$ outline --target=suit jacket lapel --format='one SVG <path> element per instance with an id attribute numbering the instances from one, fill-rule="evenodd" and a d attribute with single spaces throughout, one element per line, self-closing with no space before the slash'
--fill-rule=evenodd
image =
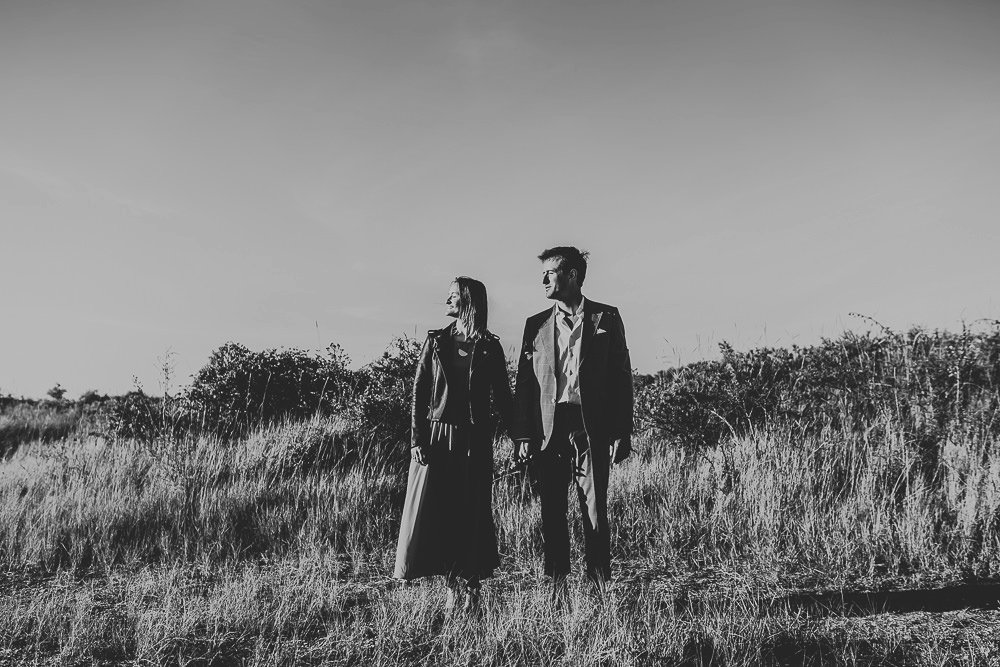
<path id="1" fill-rule="evenodd" d="M 544 322 L 540 328 L 538 334 L 540 339 L 543 357 L 549 366 L 551 375 L 554 379 L 557 366 L 557 361 L 555 355 L 555 308 Z"/>
<path id="2" fill-rule="evenodd" d="M 598 328 L 603 312 L 595 309 L 590 300 L 585 300 L 583 329 L 583 333 L 581 345 L 580 362 L 582 364 L 587 355 L 588 350 L 593 337 Z"/>

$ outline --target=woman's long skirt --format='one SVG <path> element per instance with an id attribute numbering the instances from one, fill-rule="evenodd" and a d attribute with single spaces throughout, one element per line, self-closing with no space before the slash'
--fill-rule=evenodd
<path id="1" fill-rule="evenodd" d="M 423 466 L 413 459 L 410 464 L 406 494 L 396 553 L 394 577 L 407 580 L 432 575 L 451 575 L 469 579 L 490 577 L 499 563 L 497 544 L 492 512 L 492 434 L 472 426 L 456 426 L 439 422 L 432 422 L 427 464 Z"/>

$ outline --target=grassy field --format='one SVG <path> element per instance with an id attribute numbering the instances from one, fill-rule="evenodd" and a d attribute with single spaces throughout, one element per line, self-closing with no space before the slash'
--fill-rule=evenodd
<path id="1" fill-rule="evenodd" d="M 920 449 L 886 422 L 866 433 L 802 433 L 780 428 L 731 437 L 695 454 L 653 439 L 638 439 L 636 455 L 612 472 L 610 497 L 616 578 L 606 599 L 598 599 L 575 577 L 570 610 L 552 610 L 541 566 L 540 509 L 526 479 L 516 476 L 496 484 L 494 505 L 503 565 L 498 576 L 484 584 L 482 615 L 447 617 L 441 612 L 445 588 L 435 580 L 406 585 L 389 580 L 406 474 L 405 454 L 343 456 L 349 425 L 339 418 L 322 418 L 263 428 L 234 443 L 191 437 L 142 444 L 82 434 L 24 444 L 0 463 L 0 659 L 2 664 L 468 664 L 896 664 L 901 665 L 996 664 L 1000 659 L 1000 613 L 989 608 L 848 610 L 825 604 L 802 604 L 802 593 L 931 589 L 989 580 L 1000 570 L 1000 453 L 993 438 L 972 431 L 948 438 L 930 475 Z M 500 442 L 498 461 L 509 451 L 509 443 Z"/>

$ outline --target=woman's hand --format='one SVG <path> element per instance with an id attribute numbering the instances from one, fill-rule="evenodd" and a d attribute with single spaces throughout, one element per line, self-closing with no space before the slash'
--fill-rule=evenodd
<path id="1" fill-rule="evenodd" d="M 516 465 L 521 466 L 527 465 L 537 452 L 538 447 L 538 443 L 532 441 L 522 440 L 514 443 L 514 448 L 512 454 L 512 459 Z"/>
<path id="2" fill-rule="evenodd" d="M 427 462 L 428 448 L 424 446 L 418 446 L 412 447 L 411 450 L 413 458 L 421 465 L 427 466 Z"/>

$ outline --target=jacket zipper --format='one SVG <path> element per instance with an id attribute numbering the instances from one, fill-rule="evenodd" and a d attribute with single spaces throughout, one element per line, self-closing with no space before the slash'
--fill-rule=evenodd
<path id="1" fill-rule="evenodd" d="M 432 398 L 437 397 L 438 391 L 439 377 L 442 371 L 437 339 L 435 337 L 433 345 L 433 354 L 435 358 L 432 362 L 434 373 L 434 383 L 432 395 Z M 433 420 L 434 414 L 433 404 L 430 410 L 430 416 Z"/>
<path id="2" fill-rule="evenodd" d="M 470 424 L 475 424 L 472 407 L 472 378 L 475 367 L 476 355 L 476 348 L 479 341 L 479 336 L 473 342 L 470 360 L 470 365 L 468 377 L 468 391 L 467 395 L 469 408 L 469 418 Z"/>

